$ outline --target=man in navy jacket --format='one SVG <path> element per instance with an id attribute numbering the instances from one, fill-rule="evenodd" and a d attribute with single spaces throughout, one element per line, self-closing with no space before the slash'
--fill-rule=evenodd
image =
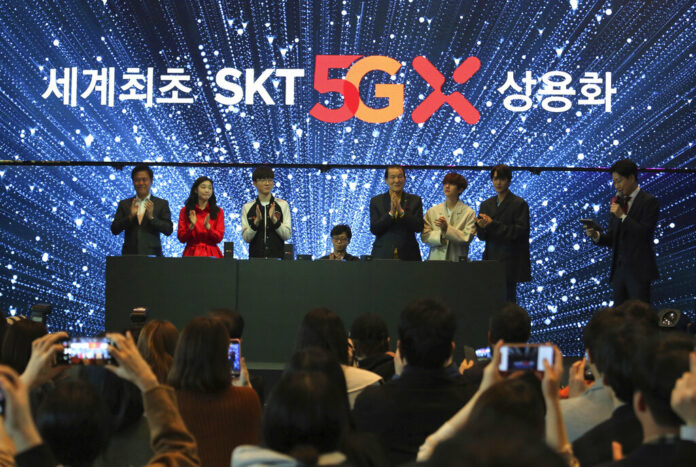
<path id="1" fill-rule="evenodd" d="M 586 234 L 591 237 L 596 244 L 611 247 L 613 251 L 610 279 L 614 292 L 614 307 L 629 299 L 638 299 L 649 303 L 651 282 L 659 277 L 653 246 L 654 233 L 659 215 L 659 204 L 654 196 L 640 189 L 637 181 L 638 167 L 632 160 L 622 159 L 613 164 L 610 170 L 617 193 L 611 201 L 609 227 L 605 234 L 592 229 L 586 229 Z"/>

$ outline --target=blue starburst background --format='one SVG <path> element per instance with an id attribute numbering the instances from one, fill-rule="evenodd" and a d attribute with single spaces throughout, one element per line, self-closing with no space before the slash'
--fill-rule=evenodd
<path id="1" fill-rule="evenodd" d="M 517 166 L 607 167 L 618 158 L 631 157 L 642 167 L 694 168 L 696 133 L 696 6 L 690 1 L 395 1 L 74 1 L 0 1 L 0 160 L 114 161 L 341 164 L 492 165 L 502 162 Z M 36 300 L 57 305 L 51 326 L 89 335 L 104 328 L 104 257 L 119 254 L 122 240 L 108 231 L 118 200 L 133 195 L 129 172 L 106 167 L 16 167 L 0 166 L 0 304 L 6 312 L 24 314 Z M 532 218 L 531 245 L 534 281 L 520 286 L 521 303 L 533 314 L 533 339 L 557 341 L 566 353 L 581 353 L 581 330 L 594 309 L 609 302 L 611 293 L 607 280 L 611 252 L 593 246 L 583 235 L 576 219 L 591 216 L 606 224 L 612 189 L 608 173 L 516 171 L 511 189 L 529 201 Z M 369 232 L 368 198 L 385 190 L 381 171 L 358 169 L 280 169 L 276 175 L 276 195 L 289 201 L 293 211 L 293 241 L 297 252 L 321 255 L 329 251 L 328 231 L 336 223 L 349 223 L 355 233 L 350 249 L 354 254 L 369 254 L 373 237 Z M 696 177 L 693 173 L 641 174 L 640 186 L 660 198 L 662 210 L 655 239 L 661 278 L 654 286 L 655 305 L 693 311 L 696 281 L 694 232 Z M 379 71 L 368 74 L 361 87 L 362 100 L 376 108 L 387 104 L 374 96 L 374 83 L 405 83 L 405 115 L 386 124 L 370 124 L 354 119 L 336 125 L 311 118 L 308 112 L 317 101 L 336 108 L 343 102 L 337 94 L 320 95 L 312 88 L 315 56 L 319 54 L 386 55 L 404 64 L 393 78 Z M 97 94 L 78 99 L 74 108 L 52 95 L 44 100 L 51 68 L 61 73 L 66 66 L 79 68 L 79 93 L 90 83 L 81 71 L 115 67 L 117 96 L 126 68 L 154 68 L 156 98 L 167 68 L 183 68 L 191 78 L 191 105 L 115 101 L 113 108 L 102 104 Z M 536 80 L 551 70 L 570 73 L 575 90 L 584 72 L 613 73 L 612 113 L 599 106 L 577 105 L 577 95 L 569 112 L 553 113 L 540 107 L 539 84 L 533 89 L 534 106 L 526 112 L 510 112 L 497 89 L 504 84 L 507 71 L 513 71 L 519 83 L 527 70 Z M 240 234 L 241 205 L 255 196 L 248 169 L 159 167 L 152 191 L 169 200 L 175 218 L 196 176 L 210 175 L 227 220 L 225 241 L 234 241 L 240 258 L 248 256 Z M 306 75 L 296 81 L 295 106 L 284 105 L 284 81 L 272 76 L 265 85 L 275 104 L 223 106 L 215 101 L 215 73 L 224 68 L 248 69 L 302 68 Z M 480 123 L 469 126 L 447 105 L 420 126 L 409 115 L 432 89 L 411 67 L 411 59 L 424 54 L 447 78 L 443 92 L 461 91 L 481 113 Z M 425 208 L 442 201 L 440 170 L 409 170 L 406 189 L 423 197 Z M 493 194 L 486 171 L 463 171 L 470 184 L 462 199 L 473 208 Z M 463 85 L 452 82 L 451 73 L 469 55 L 481 59 L 481 70 Z M 165 256 L 179 256 L 184 248 L 173 235 L 163 241 Z M 479 260 L 483 245 L 475 240 L 469 257 Z"/>

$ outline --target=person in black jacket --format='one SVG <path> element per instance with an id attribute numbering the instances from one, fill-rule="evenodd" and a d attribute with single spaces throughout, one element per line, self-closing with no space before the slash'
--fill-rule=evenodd
<path id="1" fill-rule="evenodd" d="M 479 214 L 476 222 L 478 239 L 487 242 L 483 255 L 483 260 L 496 260 L 503 263 L 506 276 L 506 301 L 516 303 L 516 290 L 518 282 L 526 282 L 531 280 L 531 271 L 529 241 L 529 207 L 526 201 L 520 197 L 513 194 L 509 189 L 512 179 L 512 171 L 510 167 L 502 163 L 493 167 L 490 174 L 493 186 L 497 194 L 481 203 Z"/>
<path id="2" fill-rule="evenodd" d="M 586 229 L 586 233 L 596 244 L 611 247 L 613 251 L 610 273 L 610 281 L 614 291 L 614 305 L 617 306 L 629 299 L 637 299 L 650 303 L 650 283 L 659 277 L 653 246 L 654 233 L 659 215 L 659 203 L 654 196 L 640 189 L 637 182 L 638 168 L 632 160 L 622 159 L 613 164 L 610 170 L 617 193 L 611 201 L 609 227 L 606 233 L 602 233 L 592 229 Z"/>
<path id="3" fill-rule="evenodd" d="M 401 312 L 399 326 L 399 340 L 397 344 L 399 355 L 405 365 L 399 377 L 391 380 L 380 386 L 368 386 L 356 399 L 353 414 L 357 430 L 376 434 L 388 453 L 390 465 L 398 465 L 415 460 L 418 449 L 428 435 L 434 432 L 468 402 L 472 393 L 460 380 L 452 378 L 446 371 L 453 354 L 456 318 L 453 312 L 442 304 L 432 300 L 425 299 L 412 302 Z"/>
<path id="4" fill-rule="evenodd" d="M 370 230 L 376 237 L 373 245 L 372 256 L 377 259 L 397 259 L 415 261 L 421 261 L 421 255 L 415 234 L 422 232 L 424 225 L 422 202 L 420 197 L 403 191 L 406 179 L 404 167 L 396 165 L 387 167 L 385 171 L 385 182 L 389 188 L 389 192 L 373 197 L 370 202 Z"/>
<path id="5" fill-rule="evenodd" d="M 168 201 L 152 196 L 150 192 L 153 180 L 153 173 L 150 167 L 140 163 L 132 170 L 131 175 L 136 196 L 129 198 L 120 201 L 111 226 L 112 234 L 117 235 L 125 231 L 122 255 L 149 255 L 162 256 L 162 249 L 160 237 L 160 233 L 168 236 L 174 231 Z"/>

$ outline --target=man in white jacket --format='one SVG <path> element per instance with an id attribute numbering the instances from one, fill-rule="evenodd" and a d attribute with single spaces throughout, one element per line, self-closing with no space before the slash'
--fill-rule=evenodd
<path id="1" fill-rule="evenodd" d="M 454 172 L 450 172 L 443 178 L 443 190 L 445 197 L 445 202 L 432 207 L 427 211 L 424 220 L 424 227 L 421 237 L 423 242 L 430 246 L 429 260 L 459 261 L 459 257 L 468 257 L 469 243 L 476 234 L 475 225 L 475 214 L 472 208 L 463 203 L 459 198 L 468 185 L 465 177 Z"/>

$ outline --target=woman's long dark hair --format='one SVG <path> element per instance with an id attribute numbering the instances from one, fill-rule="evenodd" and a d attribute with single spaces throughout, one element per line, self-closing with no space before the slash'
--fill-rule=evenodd
<path id="1" fill-rule="evenodd" d="M 333 354 L 341 364 L 348 364 L 348 336 L 342 321 L 337 314 L 325 308 L 320 307 L 309 311 L 303 318 L 297 336 L 295 344 L 295 351 L 299 351 L 309 347 L 318 347 L 326 350 Z"/>
<path id="2" fill-rule="evenodd" d="M 214 192 L 214 185 L 212 180 L 209 177 L 203 176 L 196 179 L 191 189 L 190 194 L 185 203 L 185 208 L 187 213 L 192 210 L 195 210 L 195 208 L 198 203 L 198 198 L 197 189 L 202 182 L 209 181 L 213 186 L 213 193 L 208 201 L 208 205 L 211 219 L 216 219 L 220 208 L 217 205 L 216 198 Z"/>
<path id="3" fill-rule="evenodd" d="M 185 390 L 200 393 L 212 393 L 224 391 L 231 383 L 230 367 L 228 361 L 228 355 L 229 335 L 223 323 L 218 319 L 203 317 L 195 317 L 184 328 L 180 334 L 174 355 L 173 364 L 168 377 L 169 384 L 177 390 Z"/>

